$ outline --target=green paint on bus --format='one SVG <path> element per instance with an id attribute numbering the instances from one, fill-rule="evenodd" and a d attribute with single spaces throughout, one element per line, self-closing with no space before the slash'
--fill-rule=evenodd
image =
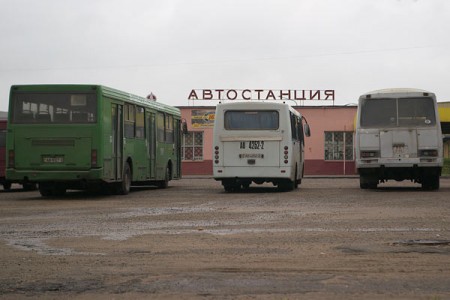
<path id="1" fill-rule="evenodd" d="M 7 145 L 7 166 L 6 175 L 8 179 L 39 184 L 40 191 L 43 196 L 51 196 L 63 194 L 68 189 L 88 189 L 95 188 L 117 194 L 128 194 L 131 185 L 156 185 L 163 188 L 167 186 L 169 180 L 181 178 L 181 114 L 177 108 L 101 85 L 15 85 L 11 87 L 9 106 Z"/>

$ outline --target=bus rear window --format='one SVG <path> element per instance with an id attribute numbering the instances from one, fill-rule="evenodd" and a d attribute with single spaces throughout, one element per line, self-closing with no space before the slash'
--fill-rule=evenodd
<path id="1" fill-rule="evenodd" d="M 96 123 L 97 114 L 96 95 L 83 93 L 17 93 L 13 95 L 12 119 L 11 122 L 16 124 L 27 123 L 49 124 L 53 123 L 57 124 L 86 123 Z"/>
<path id="2" fill-rule="evenodd" d="M 436 124 L 434 104 L 433 100 L 430 98 L 399 98 L 397 99 L 391 98 L 389 99 L 364 99 L 361 105 L 360 111 L 361 115 L 360 119 L 361 127 L 366 128 L 406 127 L 413 126 L 431 126 Z"/>
<path id="3" fill-rule="evenodd" d="M 226 111 L 224 117 L 225 129 L 230 130 L 275 130 L 279 128 L 279 115 L 278 111 L 270 110 L 254 110 L 250 111 Z"/>

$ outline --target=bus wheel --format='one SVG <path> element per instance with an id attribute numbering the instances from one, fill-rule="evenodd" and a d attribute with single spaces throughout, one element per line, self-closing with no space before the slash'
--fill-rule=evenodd
<path id="1" fill-rule="evenodd" d="M 164 180 L 160 181 L 158 185 L 158 187 L 163 189 L 168 187 L 170 178 L 170 170 L 168 166 L 167 165 L 166 170 L 165 176 Z"/>
<path id="2" fill-rule="evenodd" d="M 364 176 L 360 175 L 360 188 L 363 189 L 376 189 L 378 184 L 378 180 L 367 176 Z"/>
<path id="3" fill-rule="evenodd" d="M 248 182 L 243 183 L 241 186 L 243 187 L 241 188 L 245 190 L 249 189 L 250 185 L 250 183 Z"/>
<path id="4" fill-rule="evenodd" d="M 290 191 L 294 190 L 296 184 L 295 180 L 293 181 L 289 179 L 287 179 L 278 183 L 278 189 L 281 191 Z"/>
<path id="5" fill-rule="evenodd" d="M 363 189 L 368 189 L 369 187 L 369 185 L 365 177 L 361 175 L 360 176 L 360 188 Z"/>
<path id="6" fill-rule="evenodd" d="M 5 190 L 9 191 L 11 188 L 11 184 L 12 186 L 11 182 L 4 182 L 3 185 L 4 190 Z"/>
<path id="7" fill-rule="evenodd" d="M 55 196 L 64 196 L 66 193 L 66 188 L 63 186 L 57 186 L 53 188 L 52 195 Z"/>
<path id="8" fill-rule="evenodd" d="M 423 179 L 422 184 L 422 189 L 427 190 L 438 190 L 440 186 L 440 180 L 439 175 L 433 174 L 434 175 L 430 175 Z"/>
<path id="9" fill-rule="evenodd" d="M 117 194 L 123 195 L 127 195 L 130 191 L 131 187 L 131 171 L 130 167 L 128 163 L 125 163 L 123 173 L 122 180 L 117 186 Z"/>
<path id="10" fill-rule="evenodd" d="M 51 184 L 44 183 L 40 183 L 39 186 L 39 191 L 41 195 L 41 196 L 45 197 L 49 197 L 53 195 L 53 186 L 52 188 Z"/>
<path id="11" fill-rule="evenodd" d="M 35 183 L 24 183 L 23 185 L 23 189 L 26 191 L 33 191 L 37 189 L 37 187 Z"/>
<path id="12" fill-rule="evenodd" d="M 298 189 L 299 184 L 301 183 L 301 179 L 297 179 L 297 171 L 296 169 L 294 180 L 294 189 Z"/>
<path id="13" fill-rule="evenodd" d="M 227 184 L 223 185 L 225 191 L 228 192 L 238 192 L 240 190 L 241 186 L 236 184 Z"/>
<path id="14" fill-rule="evenodd" d="M 226 192 L 236 192 L 240 190 L 241 188 L 241 184 L 236 181 L 237 180 L 232 179 L 228 179 L 226 180 L 222 180 L 222 184 Z"/>

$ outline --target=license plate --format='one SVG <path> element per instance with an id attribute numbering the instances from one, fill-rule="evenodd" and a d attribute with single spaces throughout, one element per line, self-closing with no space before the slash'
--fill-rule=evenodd
<path id="1" fill-rule="evenodd" d="M 264 154 L 252 153 L 249 153 L 245 154 L 239 154 L 239 158 L 264 158 Z"/>
<path id="2" fill-rule="evenodd" d="M 43 158 L 43 162 L 46 163 L 63 163 L 64 161 L 64 157 L 62 156 L 56 156 L 52 157 L 48 156 L 44 156 Z"/>
<path id="3" fill-rule="evenodd" d="M 246 143 L 248 143 L 248 149 L 261 150 L 265 149 L 264 148 L 264 141 L 250 141 L 248 142 L 240 142 L 240 149 L 246 149 Z"/>

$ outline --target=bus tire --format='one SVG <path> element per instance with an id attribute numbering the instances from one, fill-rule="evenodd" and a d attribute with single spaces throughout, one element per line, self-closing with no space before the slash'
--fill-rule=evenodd
<path id="1" fill-rule="evenodd" d="M 241 184 L 236 181 L 237 180 L 232 179 L 228 179 L 226 180 L 222 180 L 222 184 L 226 192 L 236 192 L 240 190 L 241 188 Z"/>
<path id="2" fill-rule="evenodd" d="M 66 187 L 62 185 L 58 185 L 54 187 L 53 186 L 52 196 L 64 196 L 66 193 Z"/>
<path id="3" fill-rule="evenodd" d="M 226 184 L 224 185 L 223 186 L 225 191 L 228 192 L 233 192 L 234 188 L 234 186 Z"/>
<path id="4" fill-rule="evenodd" d="M 238 192 L 241 188 L 241 186 L 239 185 L 233 185 L 227 184 L 223 186 L 225 191 L 228 192 Z"/>
<path id="5" fill-rule="evenodd" d="M 164 180 L 160 181 L 158 187 L 164 189 L 168 187 L 170 178 L 170 169 L 168 165 L 166 168 L 165 176 Z"/>
<path id="6" fill-rule="evenodd" d="M 249 189 L 251 183 L 247 182 L 243 183 L 242 183 L 241 187 L 243 187 L 241 188 L 245 190 Z"/>
<path id="7" fill-rule="evenodd" d="M 42 197 L 51 197 L 53 194 L 53 186 L 52 188 L 51 184 L 45 183 L 39 183 L 39 191 Z"/>
<path id="8" fill-rule="evenodd" d="M 24 190 L 27 191 L 33 191 L 37 189 L 37 185 L 34 183 L 25 183 L 22 185 Z"/>
<path id="9" fill-rule="evenodd" d="M 131 187 L 131 171 L 128 161 L 126 164 L 125 162 L 123 173 L 122 180 L 117 186 L 117 194 L 123 195 L 127 195 L 130 191 Z"/>
<path id="10" fill-rule="evenodd" d="M 291 191 L 295 189 L 295 184 L 296 186 L 295 180 L 293 181 L 289 179 L 286 179 L 278 183 L 278 189 L 281 191 Z"/>
<path id="11" fill-rule="evenodd" d="M 294 189 L 298 189 L 299 185 L 300 182 L 301 184 L 301 179 L 297 179 L 298 174 L 297 172 L 297 168 L 296 168 L 294 180 Z"/>
<path id="12" fill-rule="evenodd" d="M 440 179 L 438 174 L 432 174 L 434 175 L 430 175 L 423 179 L 422 184 L 422 189 L 425 190 L 438 190 L 440 187 Z"/>
<path id="13" fill-rule="evenodd" d="M 7 182 L 9 181 L 3 183 L 3 188 L 5 191 L 9 191 L 11 188 L 11 184 L 12 186 L 11 182 Z"/>
<path id="14" fill-rule="evenodd" d="M 360 188 L 363 189 L 376 189 L 378 184 L 378 179 L 375 179 L 371 177 L 367 176 L 360 175 Z"/>

